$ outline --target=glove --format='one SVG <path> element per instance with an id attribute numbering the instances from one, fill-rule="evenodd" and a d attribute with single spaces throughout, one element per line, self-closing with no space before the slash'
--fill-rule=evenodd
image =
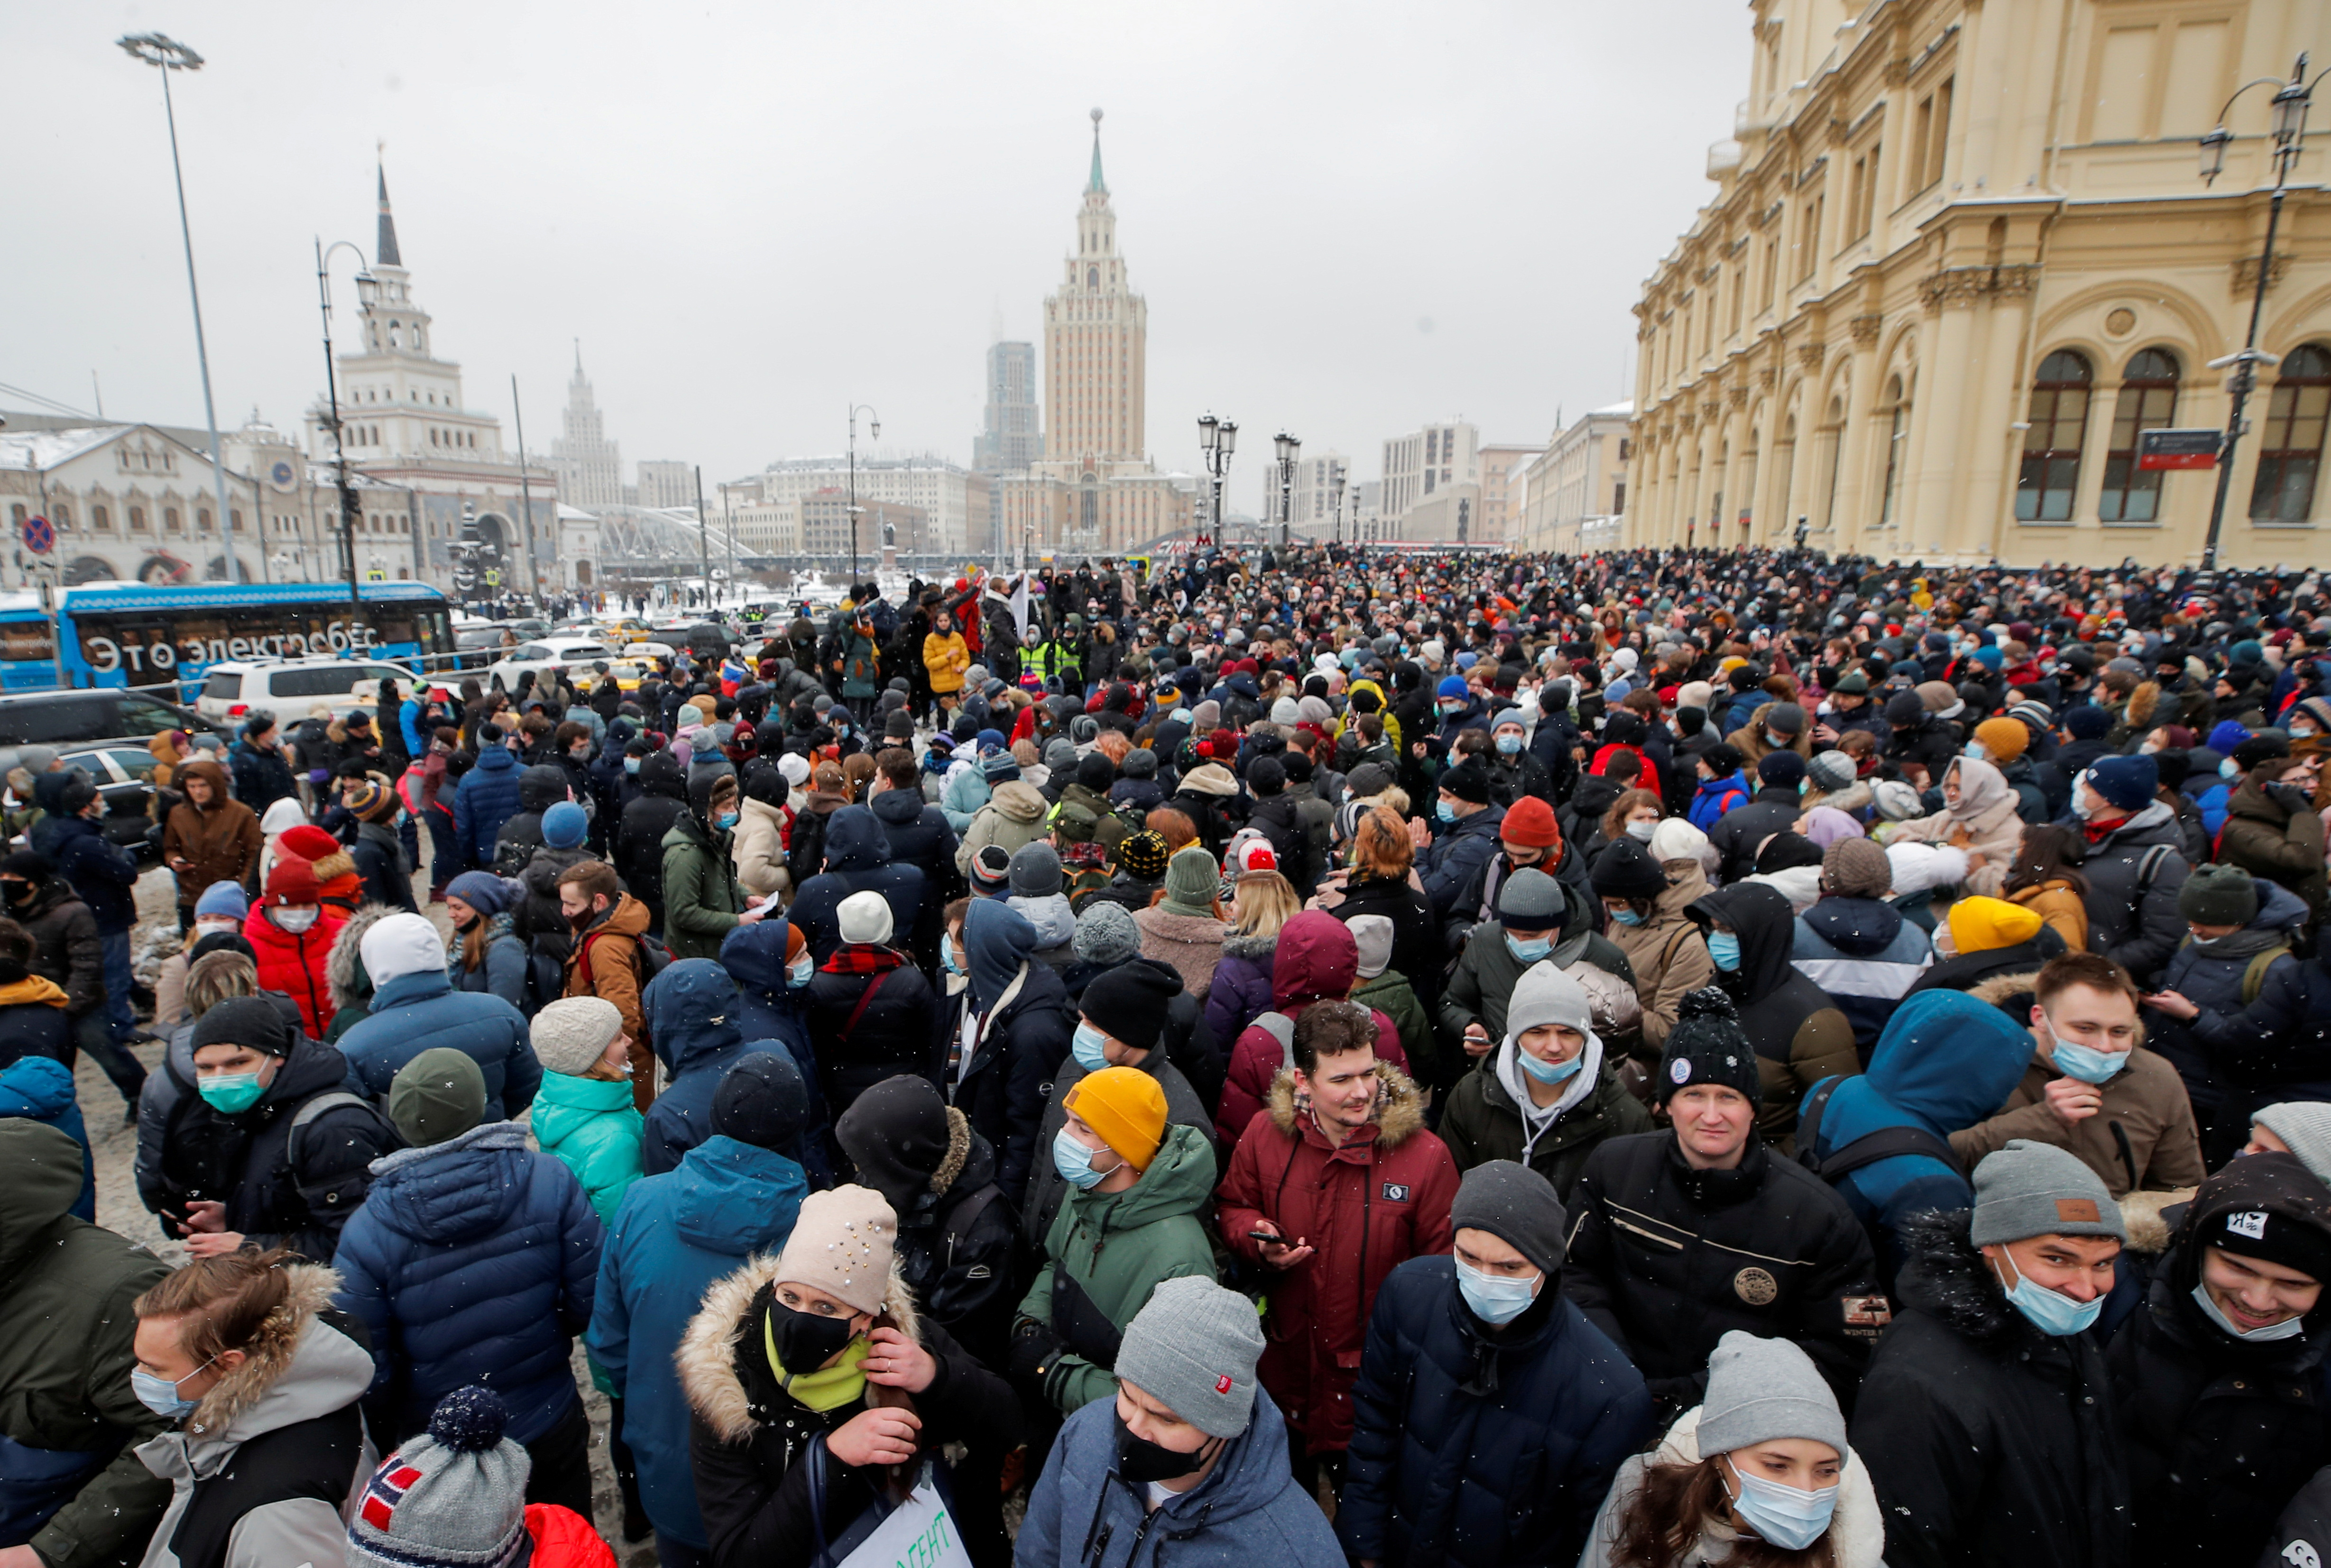
<path id="1" fill-rule="evenodd" d="M 1032 1382 L 1040 1381 L 1062 1353 L 1062 1342 L 1048 1325 L 1032 1318 L 1021 1318 L 1015 1326 L 1007 1354 L 1006 1371 L 1010 1376 Z"/>

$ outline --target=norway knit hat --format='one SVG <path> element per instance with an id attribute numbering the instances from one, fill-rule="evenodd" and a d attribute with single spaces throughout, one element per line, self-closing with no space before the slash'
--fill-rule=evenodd
<path id="1" fill-rule="evenodd" d="M 1508 930 L 1538 931 L 1564 925 L 1567 911 L 1566 898 L 1558 880 L 1534 868 L 1526 868 L 1505 879 L 1498 890 L 1496 910 L 1498 923 Z"/>
<path id="2" fill-rule="evenodd" d="M 219 881 L 210 885 L 196 901 L 195 914 L 196 918 L 231 917 L 238 920 L 247 918 L 250 904 L 240 884 L 230 881 Z"/>
<path id="3" fill-rule="evenodd" d="M 1135 1067 L 1108 1067 L 1088 1074 L 1067 1090 L 1061 1101 L 1065 1109 L 1077 1115 L 1114 1150 L 1139 1171 L 1145 1171 L 1158 1151 L 1167 1123 L 1167 1108 L 1163 1088 L 1155 1077 Z"/>
<path id="4" fill-rule="evenodd" d="M 580 1076 L 589 1071 L 622 1031 L 623 1017 L 614 1004 L 599 997 L 577 995 L 549 1002 L 538 1012 L 528 1029 L 534 1052 L 545 1070 L 568 1076 Z"/>
<path id="5" fill-rule="evenodd" d="M 581 806 L 571 801 L 562 801 L 547 809 L 541 819 L 541 830 L 546 845 L 552 849 L 564 850 L 576 848 L 583 842 L 588 828 L 588 818 Z"/>
<path id="6" fill-rule="evenodd" d="M 1828 891 L 1841 897 L 1877 899 L 1885 898 L 1892 888 L 1892 869 L 1884 848 L 1863 837 L 1847 837 L 1832 841 L 1822 855 L 1822 882 Z"/>
<path id="7" fill-rule="evenodd" d="M 2112 755 L 2099 758 L 2080 777 L 2115 809 L 2134 813 L 2153 801 L 2159 785 L 2158 767 L 2154 756 L 2141 753 L 2130 755 Z"/>
<path id="8" fill-rule="evenodd" d="M 790 1151 L 810 1122 L 809 1092 L 801 1069 L 787 1050 L 751 1047 L 723 1073 L 714 1093 L 709 1117 L 712 1132 L 754 1147 L 779 1152 Z"/>
<path id="9" fill-rule="evenodd" d="M 501 1568 L 518 1560 L 530 1540 L 525 1526 L 526 1492 L 532 1463 L 524 1447 L 504 1436 L 509 1412 L 499 1394 L 474 1383 L 448 1394 L 435 1406 L 426 1433 L 410 1440 L 376 1468 L 347 1525 L 347 1562 L 357 1568 Z"/>
<path id="10" fill-rule="evenodd" d="M 1542 798 L 1527 794 L 1508 808 L 1498 827 L 1499 837 L 1508 842 L 1527 848 L 1548 849 L 1561 842 L 1559 826 L 1552 808 Z"/>
<path id="11" fill-rule="evenodd" d="M 1071 944 L 1074 955 L 1084 963 L 1105 966 L 1119 964 L 1137 955 L 1139 950 L 1139 930 L 1126 907 L 1111 899 L 1092 899 L 1078 913 Z"/>
<path id="12" fill-rule="evenodd" d="M 2102 1182 L 2086 1164 L 2067 1150 L 2030 1140 L 2015 1139 L 1981 1161 L 1974 1174 L 1974 1203 L 1969 1238 L 1975 1246 L 2013 1242 L 2048 1234 L 2127 1238 L 2121 1212 Z"/>
<path id="13" fill-rule="evenodd" d="M 1807 1354 L 1793 1340 L 1760 1337 L 1738 1329 L 1726 1331 L 1709 1359 L 1707 1387 L 1697 1430 L 1697 1445 L 1703 1459 L 1782 1439 L 1808 1440 L 1830 1446 L 1842 1459 L 1848 1453 L 1846 1425 L 1833 1392 Z"/>
<path id="14" fill-rule="evenodd" d="M 446 949 L 433 924 L 417 913 L 402 912 L 383 917 L 366 929 L 360 939 L 359 953 L 363 965 L 376 990 L 391 981 L 407 974 L 442 971 L 446 964 Z"/>
<path id="15" fill-rule="evenodd" d="M 891 1274 L 897 1225 L 896 1212 L 879 1191 L 851 1183 L 805 1197 L 771 1278 L 774 1283 L 808 1284 L 861 1313 L 880 1313 Z"/>
<path id="16" fill-rule="evenodd" d="M 1187 908 L 1204 908 L 1218 898 L 1221 879 L 1213 859 L 1201 846 L 1188 846 L 1175 854 L 1167 865 L 1164 886 L 1168 898 Z"/>
<path id="17" fill-rule="evenodd" d="M 1807 764 L 1807 774 L 1815 787 L 1825 793 L 1835 794 L 1850 788 L 1857 776 L 1853 758 L 1843 751 L 1832 749 L 1816 754 Z"/>
<path id="18" fill-rule="evenodd" d="M 844 944 L 880 945 L 890 943 L 893 933 L 893 917 L 888 901 L 880 894 L 870 890 L 852 894 L 842 900 L 837 910 L 837 920 L 841 939 Z"/>
<path id="19" fill-rule="evenodd" d="M 2251 1123 L 2275 1135 L 2317 1178 L 2331 1185 L 2331 1103 L 2310 1101 L 2279 1102 L 2253 1112 Z"/>
<path id="20" fill-rule="evenodd" d="M 2026 906 L 1986 896 L 1973 896 L 1960 898 L 1951 905 L 1947 916 L 1947 926 L 1954 947 L 1960 956 L 2003 948 L 2033 940 L 2043 924 L 2041 915 Z"/>
<path id="21" fill-rule="evenodd" d="M 2206 864 L 2193 870 L 2181 888 L 2177 901 L 2178 913 L 2189 923 L 2203 926 L 2246 926 L 2257 917 L 2260 900 L 2256 883 L 2247 870 L 2229 864 Z"/>
<path id="22" fill-rule="evenodd" d="M 1170 965 L 1153 960 L 1132 958 L 1101 973 L 1089 984 L 1079 1003 L 1083 1017 L 1112 1038 L 1129 1047 L 1144 1050 L 1154 1049 L 1161 1037 L 1170 1003 L 1184 988 L 1178 974 Z"/>
<path id="23" fill-rule="evenodd" d="M 1657 898 L 1668 889 L 1666 876 L 1660 867 L 1643 848 L 1631 838 L 1614 841 L 1604 849 L 1594 862 L 1590 879 L 1594 890 L 1600 897 L 1634 899 Z"/>
<path id="24" fill-rule="evenodd" d="M 1560 1268 L 1565 1255 L 1566 1213 L 1552 1183 L 1536 1170 L 1511 1160 L 1490 1160 L 1466 1171 L 1449 1212 L 1451 1230 L 1470 1229 L 1485 1231 L 1511 1245 L 1527 1261 L 1549 1276 Z M 1556 1288 L 1550 1277 L 1544 1288 Z"/>
<path id="25" fill-rule="evenodd" d="M 1265 1345 L 1255 1305 L 1250 1298 L 1204 1278 L 1186 1276 L 1160 1281 L 1124 1333 L 1114 1369 L 1118 1378 L 1155 1398 L 1179 1418 L 1213 1438 L 1232 1440 L 1246 1430 L 1251 1418 L 1256 1385 L 1255 1369 Z"/>
<path id="26" fill-rule="evenodd" d="M 1394 924 L 1388 917 L 1378 915 L 1355 916 L 1346 922 L 1357 949 L 1357 977 L 1362 980 L 1375 979 L 1389 967 L 1394 936 Z"/>
<path id="27" fill-rule="evenodd" d="M 192 1027 L 191 1050 L 197 1052 L 207 1046 L 225 1044 L 257 1050 L 270 1056 L 287 1057 L 294 1045 L 290 1029 L 271 1002 L 256 996 L 233 996 L 212 1005 Z"/>
<path id="28" fill-rule="evenodd" d="M 449 1047 L 436 1047 L 421 1052 L 395 1073 L 387 1099 L 390 1119 L 411 1146 L 418 1148 L 442 1143 L 480 1125 L 489 1098 L 482 1073 L 477 1062 L 463 1051 Z"/>
<path id="29" fill-rule="evenodd" d="M 1729 1088 L 1742 1094 L 1754 1107 L 1759 1102 L 1761 1088 L 1757 1060 L 1743 1029 L 1730 996 L 1718 987 L 1709 986 L 1687 993 L 1680 1001 L 1678 1023 L 1670 1031 L 1654 1087 L 1657 1103 L 1664 1107 L 1675 1093 L 1687 1087 L 1710 1085 Z"/>
<path id="30" fill-rule="evenodd" d="M 1011 856 L 1001 844 L 990 843 L 981 847 L 974 855 L 968 878 L 974 893 L 982 898 L 1007 892 Z"/>
<path id="31" fill-rule="evenodd" d="M 1038 841 L 1023 845 L 1013 853 L 1009 861 L 1008 879 L 1013 895 L 1029 898 L 1042 898 L 1059 894 L 1062 888 L 1062 870 L 1059 854 L 1050 844 Z"/>

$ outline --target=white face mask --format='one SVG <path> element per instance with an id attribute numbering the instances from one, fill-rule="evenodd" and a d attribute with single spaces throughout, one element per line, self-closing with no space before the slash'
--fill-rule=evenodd
<path id="1" fill-rule="evenodd" d="M 1655 822 L 1633 821 L 1625 824 L 1625 832 L 1629 837 L 1638 842 L 1648 843 L 1653 836 L 1659 824 Z"/>
<path id="2" fill-rule="evenodd" d="M 279 907 L 271 910 L 271 918 L 279 928 L 292 934 L 303 933 L 314 926 L 320 913 L 319 908 Z"/>

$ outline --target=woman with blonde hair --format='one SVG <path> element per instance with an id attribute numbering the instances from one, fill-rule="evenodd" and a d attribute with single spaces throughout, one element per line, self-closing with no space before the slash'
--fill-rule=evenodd
<path id="1" fill-rule="evenodd" d="M 1275 951 L 1281 928 L 1302 907 L 1290 883 L 1276 870 L 1242 870 L 1235 879 L 1229 913 L 1233 926 L 1222 941 L 1222 957 L 1215 966 L 1204 1013 L 1217 1041 L 1235 1041 L 1255 1017 L 1271 1006 Z"/>

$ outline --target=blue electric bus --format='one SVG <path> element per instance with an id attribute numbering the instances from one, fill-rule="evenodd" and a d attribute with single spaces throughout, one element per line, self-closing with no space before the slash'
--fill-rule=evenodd
<path id="1" fill-rule="evenodd" d="M 346 588 L 317 584 L 209 584 L 184 586 L 116 584 L 73 586 L 59 593 L 53 641 L 50 617 L 33 593 L 0 595 L 0 690 L 100 687 L 167 687 L 172 699 L 198 682 L 210 665 L 224 660 L 347 654 L 411 662 L 417 671 L 449 667 L 454 646 L 449 603 L 439 590 L 415 582 L 382 582 L 363 585 L 360 615 L 353 615 Z"/>

